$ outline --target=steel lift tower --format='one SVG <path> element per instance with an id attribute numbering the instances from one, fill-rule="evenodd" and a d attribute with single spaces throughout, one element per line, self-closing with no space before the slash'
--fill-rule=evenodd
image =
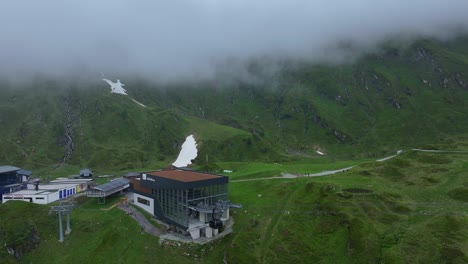
<path id="1" fill-rule="evenodd" d="M 76 206 L 76 202 L 73 200 L 65 200 L 67 201 L 62 201 L 58 204 L 60 205 L 52 206 L 49 212 L 49 216 L 50 215 L 54 212 L 58 213 L 59 219 L 59 242 L 63 242 L 64 240 L 63 230 L 62 217 L 62 213 L 66 213 L 66 227 L 65 234 L 67 235 L 71 233 L 70 222 L 70 213 Z"/>

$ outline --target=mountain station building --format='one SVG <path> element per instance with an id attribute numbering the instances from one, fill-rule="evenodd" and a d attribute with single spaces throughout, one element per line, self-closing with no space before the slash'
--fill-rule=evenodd
<path id="1" fill-rule="evenodd" d="M 20 190 L 26 188 L 26 183 L 32 173 L 29 171 L 20 169 L 20 168 L 12 166 L 0 166 L 0 203 L 2 200 L 2 195 Z"/>
<path id="2" fill-rule="evenodd" d="M 202 237 L 212 237 L 218 234 L 219 230 L 229 218 L 228 183 L 228 177 L 224 176 L 199 172 L 184 169 L 174 168 L 173 169 L 161 170 L 142 173 L 140 178 L 131 179 L 130 189 L 134 194 L 134 204 L 138 206 L 182 233 L 187 235 L 189 233 L 193 240 Z"/>
<path id="3" fill-rule="evenodd" d="M 93 179 L 70 179 L 62 178 L 53 180 L 46 184 L 41 184 L 39 179 L 31 179 L 32 172 L 12 166 L 0 166 L 0 202 L 3 203 L 13 200 L 29 202 L 39 204 L 48 204 L 62 199 L 66 199 L 80 192 L 87 190 L 93 183 Z"/>

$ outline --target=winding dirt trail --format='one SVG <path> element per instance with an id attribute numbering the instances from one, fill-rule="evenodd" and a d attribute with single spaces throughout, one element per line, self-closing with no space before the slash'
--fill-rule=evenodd
<path id="1" fill-rule="evenodd" d="M 306 177 L 317 177 L 331 175 L 343 172 L 345 172 L 351 169 L 356 166 L 350 166 L 352 167 L 348 167 L 341 169 L 335 170 L 323 171 L 318 173 L 306 174 L 302 174 L 298 175 L 294 174 L 283 173 L 282 176 L 278 176 L 262 178 L 244 179 L 235 180 L 229 181 L 232 182 L 237 182 L 256 181 L 261 180 L 282 179 L 290 179 Z"/>
<path id="2" fill-rule="evenodd" d="M 261 178 L 246 179 L 232 180 L 229 182 L 237 182 L 258 181 L 262 180 L 285 179 L 291 179 L 303 177 L 316 177 L 332 175 L 339 173 L 345 172 L 355 167 L 355 166 L 345 168 L 336 170 L 323 171 L 318 173 L 306 174 L 294 174 L 284 173 L 280 176 L 277 176 Z M 414 149 L 410 149 L 413 151 L 423 152 L 436 153 L 464 153 L 468 154 L 468 151 L 462 150 L 458 151 L 446 150 L 436 150 Z M 383 162 L 391 159 L 397 156 L 404 151 L 398 151 L 396 155 L 393 155 L 375 160 L 378 162 Z"/>

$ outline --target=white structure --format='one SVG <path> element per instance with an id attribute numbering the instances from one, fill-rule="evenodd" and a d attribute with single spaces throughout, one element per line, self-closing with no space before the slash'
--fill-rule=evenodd
<path id="1" fill-rule="evenodd" d="M 67 179 L 65 180 L 55 180 L 48 184 L 38 185 L 40 184 L 28 184 L 28 189 L 25 189 L 10 193 L 4 194 L 2 195 L 3 203 L 12 200 L 20 200 L 40 204 L 47 204 L 63 199 L 67 198 L 88 189 L 88 185 L 93 179 L 83 179 L 71 180 Z"/>
<path id="2" fill-rule="evenodd" d="M 176 167 L 186 167 L 191 164 L 192 164 L 192 160 L 196 158 L 198 153 L 197 150 L 197 144 L 195 140 L 193 135 L 189 135 L 186 139 L 182 146 L 182 148 L 177 159 L 172 165 Z"/>
<path id="3" fill-rule="evenodd" d="M 152 215 L 154 215 L 154 199 L 153 199 L 149 197 L 134 193 L 134 204 L 146 211 Z"/>
<path id="4" fill-rule="evenodd" d="M 216 228 L 212 228 L 209 223 L 212 218 L 212 210 L 203 211 L 193 208 L 199 211 L 198 217 L 193 218 L 189 218 L 189 226 L 187 230 L 192 238 L 193 239 L 197 239 L 201 237 L 205 237 L 210 238 L 214 236 L 218 235 L 219 230 Z M 229 212 L 229 208 L 225 208 L 220 219 L 224 224 L 228 220 L 230 215 Z"/>
<path id="5" fill-rule="evenodd" d="M 94 180 L 92 179 L 74 179 L 62 178 L 58 178 L 58 179 L 50 181 L 49 183 L 50 185 L 61 184 L 67 184 L 76 185 L 77 191 L 77 193 L 87 190 L 90 187 Z"/>
<path id="6" fill-rule="evenodd" d="M 3 195 L 3 202 L 5 203 L 11 200 L 20 200 L 28 202 L 30 202 L 38 204 L 46 204 L 59 200 L 59 192 L 56 190 L 33 190 L 25 189 L 27 190 L 23 190 L 12 193 L 6 194 Z"/>
<path id="7" fill-rule="evenodd" d="M 33 203 L 40 204 L 47 204 L 72 196 L 76 194 L 76 188 L 75 186 L 69 187 L 58 190 L 56 189 L 44 189 L 34 190 L 28 189 L 22 190 L 12 193 L 2 195 L 3 203 L 5 203 L 11 200 L 20 200 Z"/>

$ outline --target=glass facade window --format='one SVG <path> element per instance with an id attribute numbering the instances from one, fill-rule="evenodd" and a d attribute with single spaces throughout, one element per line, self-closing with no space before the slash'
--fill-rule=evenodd
<path id="1" fill-rule="evenodd" d="M 157 202 L 158 202 L 164 217 L 184 227 L 188 227 L 190 213 L 191 214 L 196 206 L 213 206 L 220 200 L 228 200 L 228 183 L 223 184 L 217 184 L 187 189 L 178 189 L 172 188 L 162 189 L 155 188 L 151 190 L 151 193 Z"/>
<path id="2" fill-rule="evenodd" d="M 150 205 L 150 201 L 142 198 L 140 197 L 137 198 L 138 203 L 140 203 L 148 206 Z"/>

